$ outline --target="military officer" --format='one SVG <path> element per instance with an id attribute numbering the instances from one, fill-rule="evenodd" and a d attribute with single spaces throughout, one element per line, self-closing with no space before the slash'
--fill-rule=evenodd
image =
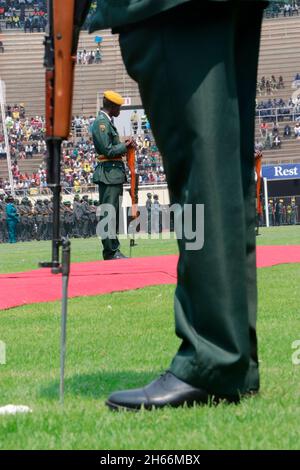
<path id="1" fill-rule="evenodd" d="M 71 207 L 71 203 L 70 201 L 66 201 L 64 202 L 65 208 L 65 234 L 70 238 L 72 234 L 72 229 L 74 217 L 73 211 Z"/>
<path id="2" fill-rule="evenodd" d="M 43 210 L 44 212 L 43 206 L 43 202 L 41 199 L 37 199 L 35 204 L 34 211 L 35 220 L 37 232 L 37 240 L 39 241 L 43 239 Z"/>
<path id="3" fill-rule="evenodd" d="M 91 237 L 95 236 L 96 230 L 95 231 L 96 221 L 96 210 L 97 210 L 92 199 L 89 199 L 88 204 L 89 202 L 89 237 Z"/>
<path id="4" fill-rule="evenodd" d="M 48 211 L 47 210 L 48 214 L 46 226 L 46 239 L 49 240 L 51 239 L 53 232 L 53 198 L 51 198 L 51 199 L 48 203 L 47 207 Z"/>
<path id="5" fill-rule="evenodd" d="M 113 118 L 119 116 L 121 107 L 124 103 L 124 99 L 120 94 L 109 90 L 104 93 L 103 102 L 103 107 L 93 124 L 92 131 L 93 139 L 99 162 L 95 170 L 93 177 L 93 182 L 99 186 L 99 197 L 100 205 L 109 205 L 114 210 L 110 212 L 104 210 L 100 217 L 100 221 L 109 216 L 109 220 L 106 233 L 102 230 L 101 236 L 103 248 L 103 258 L 106 260 L 126 258 L 120 251 L 120 244 L 117 235 L 119 218 L 120 202 L 123 192 L 123 185 L 126 180 L 125 167 L 122 158 L 127 152 L 127 149 L 135 144 L 132 139 L 127 139 L 125 143 L 121 143 L 117 130 L 113 123 Z"/>
<path id="6" fill-rule="evenodd" d="M 112 409 L 136 409 L 209 403 L 211 397 L 237 402 L 242 395 L 259 391 L 259 381 L 256 330 L 256 282 L 254 148 L 254 112 L 258 55 L 262 15 L 267 2 L 256 0 L 215 1 L 177 0 L 128 0 L 124 2 L 112 0 L 99 0 L 91 27 L 92 31 L 109 27 L 120 34 L 120 43 L 123 59 L 130 76 L 138 82 L 142 100 L 155 139 L 164 161 L 171 202 L 179 204 L 184 212 L 186 205 L 204 204 L 204 246 L 200 249 L 188 247 L 184 232 L 179 244 L 178 283 L 175 296 L 176 333 L 182 342 L 167 372 L 143 388 L 114 392 L 106 403 Z M 196 225 L 195 210 L 191 221 Z"/>
<path id="7" fill-rule="evenodd" d="M 82 208 L 82 221 L 83 233 L 83 237 L 86 238 L 89 236 L 89 209 L 88 196 L 86 195 L 84 195 L 81 202 Z"/>

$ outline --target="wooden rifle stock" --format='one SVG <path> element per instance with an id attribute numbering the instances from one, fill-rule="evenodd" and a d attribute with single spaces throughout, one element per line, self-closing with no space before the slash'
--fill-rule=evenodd
<path id="1" fill-rule="evenodd" d="M 54 121 L 53 132 L 55 137 L 67 138 L 69 134 L 71 117 L 73 91 L 74 69 L 76 57 L 72 55 L 73 47 L 73 33 L 75 5 L 75 0 L 54 0 L 53 6 L 54 24 L 54 53 L 55 67 L 54 90 Z"/>
<path id="2" fill-rule="evenodd" d="M 52 20 L 50 38 L 52 50 L 51 49 L 52 57 L 48 64 L 46 64 L 46 126 L 47 137 L 54 137 L 63 139 L 67 138 L 69 134 L 71 117 L 73 92 L 74 70 L 76 59 L 73 46 L 74 28 L 75 0 L 53 0 L 50 2 L 50 9 L 52 3 L 52 12 L 49 13 Z"/>
<path id="3" fill-rule="evenodd" d="M 127 164 L 130 171 L 131 179 L 130 194 L 132 202 L 132 208 L 131 215 L 132 219 L 138 218 L 137 217 L 137 205 L 138 201 L 137 192 L 138 188 L 137 187 L 137 177 L 135 169 L 135 151 L 134 147 L 129 147 L 127 151 Z"/>

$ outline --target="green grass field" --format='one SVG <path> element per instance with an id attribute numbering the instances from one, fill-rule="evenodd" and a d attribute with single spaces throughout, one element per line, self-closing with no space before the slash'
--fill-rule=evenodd
<path id="1" fill-rule="evenodd" d="M 222 404 L 216 407 L 197 407 L 190 409 L 168 409 L 136 413 L 111 413 L 103 403 L 110 392 L 117 389 L 144 385 L 167 367 L 179 343 L 174 334 L 173 305 L 174 286 L 160 286 L 102 296 L 71 299 L 69 303 L 68 337 L 65 404 L 63 408 L 58 404 L 60 302 L 31 305 L 0 312 L 0 339 L 7 344 L 7 365 L 0 365 L 0 406 L 11 403 L 31 406 L 33 414 L 0 417 L 0 449 L 200 449 L 299 449 L 300 435 L 300 367 L 292 364 L 292 342 L 300 338 L 299 297 L 300 265 L 292 264 L 260 269 L 258 273 L 259 285 L 259 321 L 258 326 L 261 373 L 261 392 L 259 396 L 243 400 L 239 406 Z M 50 243 L 46 242 L 31 242 L 12 246 L 0 245 L 0 273 L 35 269 L 38 260 L 48 259 Z M 258 244 L 300 244 L 300 227 L 277 227 L 263 230 L 258 240 Z M 136 256 L 144 256 L 177 253 L 176 241 L 140 241 L 134 251 Z M 99 242 L 95 240 L 76 240 L 72 243 L 73 261 L 87 261 L 99 258 Z M 128 252 L 127 243 L 123 242 L 124 252 Z"/>
<path id="2" fill-rule="evenodd" d="M 51 245 L 49 241 L 41 241 L 39 242 L 28 242 L 15 244 L 11 245 L 7 244 L 0 244 L 0 273 L 19 272 L 36 269 L 40 261 L 49 261 Z M 288 227 L 283 226 L 260 230 L 261 235 L 257 239 L 258 245 L 288 245 L 300 243 L 300 226 L 292 226 Z M 172 238 L 169 240 L 165 239 L 157 240 L 137 240 L 137 246 L 133 248 L 133 255 L 136 257 L 174 254 L 178 253 L 176 240 Z M 102 258 L 100 243 L 97 238 L 90 238 L 85 241 L 81 239 L 72 239 L 72 261 L 77 262 L 92 261 Z M 129 244 L 128 240 L 122 240 L 122 252 L 129 257 Z"/>

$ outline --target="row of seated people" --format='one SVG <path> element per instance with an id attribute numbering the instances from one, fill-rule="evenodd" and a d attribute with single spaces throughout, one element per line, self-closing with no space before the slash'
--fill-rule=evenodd
<path id="1" fill-rule="evenodd" d="M 24 20 L 24 22 L 21 21 L 19 16 L 15 15 L 6 20 L 6 28 L 14 29 L 18 29 L 23 28 L 25 33 L 30 32 L 30 33 L 37 32 L 45 32 L 47 24 L 47 18 L 45 14 L 45 17 L 29 16 Z"/>
<path id="2" fill-rule="evenodd" d="M 10 144 L 10 151 L 14 158 L 19 159 L 25 158 L 24 152 L 24 148 L 27 144 L 38 148 L 38 153 L 43 154 L 46 149 L 45 138 L 45 119 L 43 116 L 27 117 L 25 108 L 23 102 L 19 105 L 7 106 L 6 111 L 6 117 L 5 124 L 8 131 L 8 135 Z M 76 115 L 72 117 L 71 126 L 71 133 L 68 141 L 63 142 L 63 147 L 73 147 L 75 143 L 85 150 L 89 148 L 89 144 L 92 145 L 92 151 L 94 151 L 94 147 L 91 140 L 91 129 L 96 116 L 88 116 L 90 117 Z M 133 134 L 138 148 L 141 153 L 151 150 L 159 156 L 157 148 L 149 130 L 142 135 Z M 3 129 L 0 129 L 0 152 L 2 158 L 6 158 Z"/>
<path id="3" fill-rule="evenodd" d="M 21 28 L 25 27 L 26 22 L 28 18 L 36 25 L 40 24 L 44 25 L 46 21 L 39 22 L 34 20 L 37 20 L 47 18 L 47 10 L 43 3 L 39 4 L 35 4 L 35 7 L 30 9 L 31 10 L 26 10 L 26 6 L 23 2 L 18 8 L 6 5 L 0 2 L 0 20 L 3 20 L 5 28 Z"/>
<path id="4" fill-rule="evenodd" d="M 65 194 L 76 193 L 80 193 L 88 187 L 91 192 L 96 191 L 96 189 L 92 179 L 93 170 L 89 163 L 83 165 L 85 169 L 81 168 L 76 171 L 73 171 L 68 168 L 63 170 L 62 177 L 62 189 Z M 47 174 L 45 169 L 31 174 L 25 173 L 21 173 L 13 163 L 13 178 L 14 188 L 17 194 L 21 194 L 29 192 L 31 195 L 31 190 L 38 189 L 41 194 L 50 194 L 51 192 L 47 186 Z M 166 182 L 165 174 L 163 170 L 154 171 L 150 168 L 139 166 L 138 171 L 140 185 L 151 184 L 161 184 Z M 8 178 L 0 178 L 0 188 L 6 192 L 10 192 L 11 188 L 10 182 Z M 127 179 L 130 183 L 130 176 L 127 172 Z"/>
<path id="5" fill-rule="evenodd" d="M 265 136 L 269 131 L 274 136 L 278 134 L 282 134 L 284 138 L 289 138 L 293 137 L 298 138 L 300 137 L 300 124 L 299 122 L 295 122 L 293 127 L 292 128 L 288 122 L 283 128 L 283 132 L 281 132 L 281 128 L 279 123 L 277 122 L 273 122 L 271 128 L 267 122 L 262 122 L 260 126 L 260 132 L 262 136 Z"/>
<path id="6" fill-rule="evenodd" d="M 300 119 L 300 99 L 297 98 L 292 100 L 291 98 L 286 102 L 281 98 L 276 99 L 271 99 L 264 101 L 256 102 L 256 116 L 261 118 L 265 121 L 269 121 L 273 122 L 274 120 L 281 121 L 285 119 L 292 120 L 294 121 Z"/>
<path id="7" fill-rule="evenodd" d="M 261 149 L 280 149 L 282 144 L 282 138 L 287 139 L 296 138 L 294 139 L 300 140 L 300 122 L 295 122 L 292 128 L 288 122 L 282 130 L 278 122 L 273 122 L 271 127 L 267 122 L 262 122 L 260 125 L 260 132 L 261 140 L 256 142 L 256 147 L 259 147 Z"/>
<path id="8" fill-rule="evenodd" d="M 25 32 L 29 31 L 32 32 L 36 29 L 39 33 L 41 29 L 43 32 L 47 21 L 47 0 L 12 0 L 14 1 L 6 0 L 0 0 L 0 18 L 3 22 L 1 27 L 10 28 L 24 28 Z M 96 7 L 96 1 L 94 1 L 90 7 L 90 11 L 85 22 L 83 29 L 88 29 L 90 21 L 90 19 L 94 12 Z"/>

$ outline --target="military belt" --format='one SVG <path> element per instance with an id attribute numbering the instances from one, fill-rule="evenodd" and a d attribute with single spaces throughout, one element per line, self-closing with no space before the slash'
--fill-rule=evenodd
<path id="1" fill-rule="evenodd" d="M 106 156 L 99 155 L 98 158 L 99 162 L 108 162 L 121 161 L 121 162 L 123 161 L 122 157 L 108 158 L 104 157 Z"/>

